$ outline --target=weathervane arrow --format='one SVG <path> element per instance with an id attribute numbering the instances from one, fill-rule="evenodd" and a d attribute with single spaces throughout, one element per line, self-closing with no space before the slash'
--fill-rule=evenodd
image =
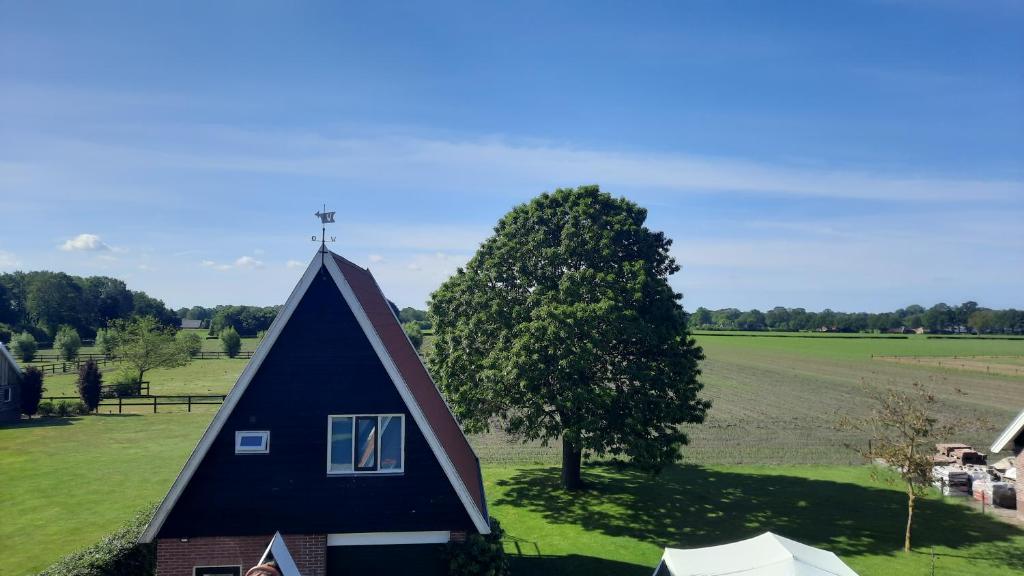
<path id="1" fill-rule="evenodd" d="M 319 211 L 314 214 L 321 219 L 321 223 L 325 224 L 328 223 L 334 223 L 335 221 L 334 219 L 335 213 L 334 211 L 328 212 L 321 212 Z"/>

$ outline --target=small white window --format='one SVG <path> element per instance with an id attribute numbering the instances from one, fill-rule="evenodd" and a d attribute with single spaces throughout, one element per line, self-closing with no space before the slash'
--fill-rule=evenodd
<path id="1" fill-rule="evenodd" d="M 235 454 L 264 454 L 269 453 L 269 431 L 236 431 L 235 440 Z"/>
<path id="2" fill-rule="evenodd" d="M 0 393 L 0 397 L 2 397 L 2 401 L 6 403 L 12 401 L 12 393 L 13 387 L 4 387 Z"/>

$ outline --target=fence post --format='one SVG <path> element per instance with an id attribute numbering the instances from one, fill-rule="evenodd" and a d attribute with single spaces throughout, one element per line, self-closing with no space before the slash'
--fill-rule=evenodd
<path id="1" fill-rule="evenodd" d="M 153 413 L 156 414 L 157 412 L 157 397 L 154 396 L 153 399 Z"/>
<path id="2" fill-rule="evenodd" d="M 191 406 L 192 402 L 191 399 L 191 395 L 190 395 L 188 396 L 187 397 L 187 411 L 190 412 L 191 412 Z"/>
<path id="3" fill-rule="evenodd" d="M 122 414 L 122 405 L 123 399 L 119 394 L 118 399 L 118 413 L 121 414 Z"/>

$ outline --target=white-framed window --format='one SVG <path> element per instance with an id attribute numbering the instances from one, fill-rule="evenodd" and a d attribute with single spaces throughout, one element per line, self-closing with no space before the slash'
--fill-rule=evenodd
<path id="1" fill-rule="evenodd" d="M 12 394 L 13 388 L 8 386 L 6 387 L 0 388 L 0 401 L 5 402 L 12 402 Z"/>
<path id="2" fill-rule="evenodd" d="M 269 431 L 236 431 L 235 436 L 235 454 L 264 454 L 269 453 Z"/>
<path id="3" fill-rule="evenodd" d="M 332 415 L 328 417 L 327 475 L 354 474 L 392 474 L 404 472 L 404 442 L 405 438 L 404 415 L 398 414 L 354 414 L 350 415 Z"/>
<path id="4" fill-rule="evenodd" d="M 241 565 L 236 565 L 234 566 L 197 566 L 193 568 L 193 576 L 241 576 Z"/>

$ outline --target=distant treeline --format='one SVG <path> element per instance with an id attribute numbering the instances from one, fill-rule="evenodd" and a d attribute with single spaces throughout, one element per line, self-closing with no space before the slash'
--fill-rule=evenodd
<path id="1" fill-rule="evenodd" d="M 111 319 L 125 319 L 134 316 L 153 316 L 161 323 L 171 325 L 177 324 L 177 318 L 162 302 L 141 291 L 130 290 L 123 281 L 105 276 L 83 277 L 48 271 L 0 273 L 0 341 L 9 342 L 13 334 L 29 332 L 39 341 L 50 342 L 61 326 L 71 326 L 84 338 L 94 338 L 97 329 L 105 327 Z"/>
<path id="2" fill-rule="evenodd" d="M 1024 334 L 1024 311 L 1012 309 L 996 310 L 981 307 L 975 302 L 969 301 L 957 306 L 940 303 L 926 309 L 919 305 L 912 305 L 892 312 L 874 313 L 855 313 L 837 312 L 827 309 L 820 312 L 809 312 L 802 308 L 775 307 L 765 312 L 755 309 L 744 311 L 733 308 L 710 310 L 702 307 L 695 310 L 688 318 L 691 329 L 709 330 L 784 331 L 886 332 L 920 329 L 933 333 Z"/>
<path id="3" fill-rule="evenodd" d="M 197 306 L 175 310 L 178 319 L 197 320 L 201 321 L 201 328 L 208 329 L 211 334 L 215 334 L 226 327 L 231 326 L 240 334 L 244 336 L 253 336 L 268 329 L 282 307 L 281 305 L 264 307 L 241 305 L 219 305 L 212 308 Z M 400 310 L 391 302 L 402 323 L 415 322 L 421 329 L 426 330 L 431 327 L 426 312 L 409 307 Z"/>
<path id="4" fill-rule="evenodd" d="M 217 334 L 221 330 L 230 326 L 243 336 L 254 336 L 268 329 L 282 306 L 278 305 L 265 307 L 241 305 L 219 305 L 212 308 L 197 306 L 177 309 L 176 314 L 179 319 L 198 320 L 202 322 L 201 327 L 208 329 L 211 334 Z"/>

